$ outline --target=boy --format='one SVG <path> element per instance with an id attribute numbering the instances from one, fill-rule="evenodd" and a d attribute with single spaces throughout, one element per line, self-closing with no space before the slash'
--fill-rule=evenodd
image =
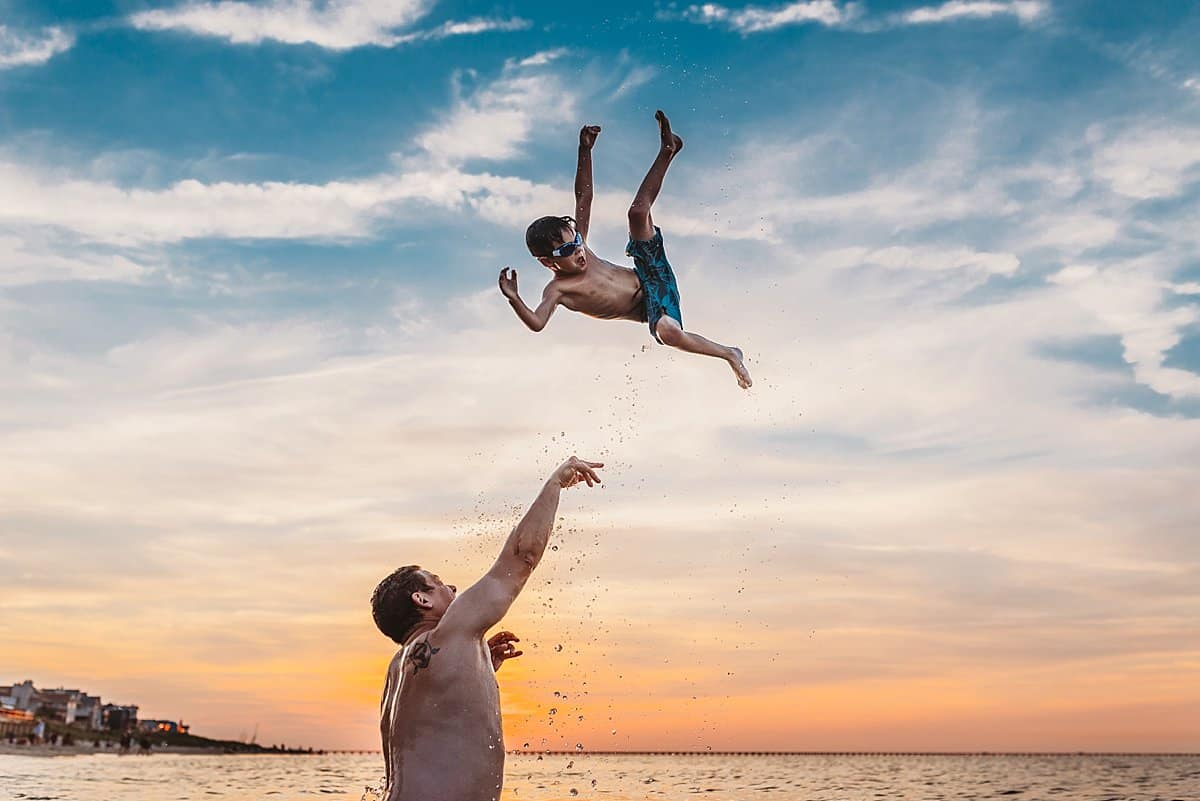
<path id="1" fill-rule="evenodd" d="M 599 258 L 586 244 L 593 193 L 592 184 L 591 151 L 601 127 L 585 126 L 581 129 L 575 188 L 576 204 L 575 217 L 543 217 L 533 222 L 526 231 L 526 243 L 532 255 L 555 274 L 544 289 L 540 305 L 532 311 L 519 297 L 515 270 L 506 267 L 500 271 L 499 287 L 520 319 L 533 331 L 542 331 L 557 305 L 601 319 L 622 319 L 648 323 L 652 334 L 658 342 L 689 352 L 722 358 L 730 364 L 741 387 L 749 388 L 752 382 L 740 349 L 724 346 L 682 328 L 677 283 L 664 252 L 661 230 L 652 224 L 651 207 L 658 194 L 668 166 L 684 145 L 682 139 L 673 133 L 666 115 L 660 110 L 655 114 L 660 130 L 661 146 L 629 209 L 630 241 L 625 252 L 634 258 L 635 271 Z"/>

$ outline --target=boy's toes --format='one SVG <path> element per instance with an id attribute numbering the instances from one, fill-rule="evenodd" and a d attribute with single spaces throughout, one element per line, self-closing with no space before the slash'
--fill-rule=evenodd
<path id="1" fill-rule="evenodd" d="M 655 117 L 658 122 L 660 130 L 660 136 L 663 148 L 671 148 L 674 144 L 676 138 L 671 129 L 670 123 L 666 115 L 660 110 L 656 111 Z"/>
<path id="2" fill-rule="evenodd" d="M 730 349 L 732 357 L 729 361 L 730 365 L 734 372 L 740 387 L 744 389 L 749 389 L 753 383 L 750 375 L 743 362 L 743 352 L 738 348 L 735 347 Z"/>

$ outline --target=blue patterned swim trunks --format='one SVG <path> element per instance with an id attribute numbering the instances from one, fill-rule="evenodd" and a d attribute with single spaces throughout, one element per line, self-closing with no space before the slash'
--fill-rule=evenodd
<path id="1" fill-rule="evenodd" d="M 679 293 L 675 276 L 665 254 L 661 230 L 655 225 L 655 236 L 649 240 L 629 240 L 625 255 L 633 257 L 636 271 L 642 286 L 646 315 L 651 334 L 661 344 L 656 333 L 656 325 L 663 315 L 669 316 L 682 326 Z"/>

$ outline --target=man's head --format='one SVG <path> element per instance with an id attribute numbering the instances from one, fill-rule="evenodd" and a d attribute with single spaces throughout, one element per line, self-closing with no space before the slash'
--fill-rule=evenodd
<path id="1" fill-rule="evenodd" d="M 444 584 L 439 577 L 413 564 L 398 569 L 381 581 L 372 594 L 371 602 L 373 618 L 380 631 L 397 643 L 403 645 L 408 635 L 415 626 L 424 621 L 436 621 L 440 619 L 456 595 L 456 587 Z"/>
<path id="2" fill-rule="evenodd" d="M 573 273 L 582 271 L 586 266 L 585 250 L 581 239 L 576 232 L 574 219 L 568 216 L 560 217 L 548 216 L 537 219 L 527 228 L 526 243 L 530 252 L 538 261 L 551 270 L 561 273 Z"/>

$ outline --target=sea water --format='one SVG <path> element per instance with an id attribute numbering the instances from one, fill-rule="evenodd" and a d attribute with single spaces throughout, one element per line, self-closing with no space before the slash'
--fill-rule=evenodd
<path id="1" fill-rule="evenodd" d="M 856 801 L 860 799 L 900 799 L 908 801 L 943 799 L 1054 799 L 1058 801 L 1151 800 L 1200 801 L 1200 756 L 1053 756 L 919 756 L 797 755 L 751 756 L 701 755 L 641 756 L 586 754 L 509 755 L 503 801 L 574 801 L 581 798 L 629 801 L 692 799 L 769 799 L 773 801 Z M 382 759 L 377 755 L 198 755 L 156 754 L 148 757 L 99 754 L 54 758 L 0 755 L 0 798 L 26 801 L 60 799 L 72 801 L 182 801 L 218 799 L 299 801 L 303 799 L 373 800 L 381 779 Z"/>

